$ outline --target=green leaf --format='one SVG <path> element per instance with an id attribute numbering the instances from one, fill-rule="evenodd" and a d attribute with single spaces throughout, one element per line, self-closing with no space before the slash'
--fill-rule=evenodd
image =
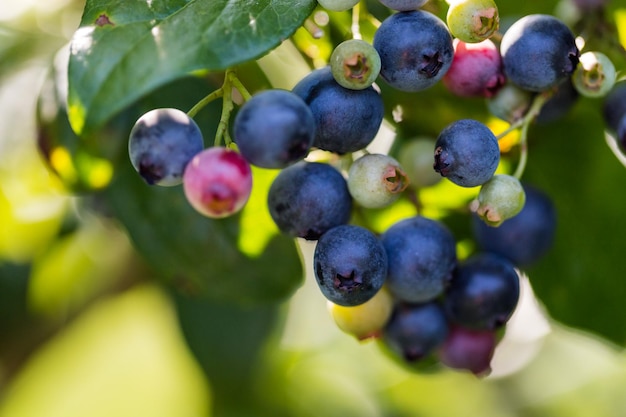
<path id="1" fill-rule="evenodd" d="M 213 388 L 213 416 L 233 415 L 232 410 L 248 409 L 242 415 L 267 416 L 261 408 L 254 389 L 260 364 L 263 359 L 263 350 L 274 333 L 280 318 L 277 306 L 266 305 L 262 306 L 246 307 L 187 296 L 178 292 L 173 292 L 172 296 L 181 331 L 190 350 L 205 373 Z"/>
<path id="2" fill-rule="evenodd" d="M 127 165 L 121 167 L 117 178 L 106 191 L 105 197 L 112 207 L 114 214 L 126 227 L 137 249 L 161 277 L 186 291 L 197 293 L 209 298 L 245 305 L 280 301 L 291 295 L 302 283 L 302 267 L 293 239 L 276 233 L 266 237 L 267 230 L 249 231 L 247 239 L 268 239 L 263 248 L 257 256 L 246 255 L 239 246 L 241 215 L 219 220 L 209 219 L 197 213 L 187 201 L 181 187 L 167 187 L 147 186 L 132 168 Z M 268 191 L 255 180 L 257 196 L 263 196 Z"/>
<path id="3" fill-rule="evenodd" d="M 622 345 L 626 342 L 626 323 L 618 312 L 623 311 L 623 302 L 626 297 L 626 264 L 621 261 L 626 233 L 626 218 L 624 214 L 626 196 L 619 191 L 626 183 L 626 171 L 605 142 L 601 113 L 601 100 L 581 99 L 568 117 L 546 125 L 536 125 L 531 130 L 528 167 L 523 179 L 541 188 L 553 199 L 557 212 L 557 232 L 553 248 L 541 261 L 528 270 L 529 277 L 537 296 L 554 318 L 570 326 L 585 329 L 608 338 Z"/>
<path id="4" fill-rule="evenodd" d="M 155 88 L 199 70 L 222 70 L 258 58 L 278 45 L 299 27 L 317 4 L 316 0 L 163 0 L 123 2 L 115 0 L 87 0 L 80 28 L 72 38 L 69 72 L 69 84 L 68 111 L 72 127 L 78 134 L 98 128 L 115 114 Z"/>

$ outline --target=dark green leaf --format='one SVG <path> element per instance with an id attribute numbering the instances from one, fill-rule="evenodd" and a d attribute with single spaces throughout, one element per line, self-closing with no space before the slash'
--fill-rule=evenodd
<path id="1" fill-rule="evenodd" d="M 186 296 L 176 291 L 173 295 L 182 332 L 190 349 L 207 375 L 213 389 L 213 415 L 231 415 L 232 411 L 252 406 L 256 401 L 254 393 L 254 385 L 259 363 L 263 358 L 262 351 L 276 327 L 278 316 L 277 306 L 258 306 L 251 308 L 243 308 L 239 306 Z M 248 411 L 247 415 L 267 415 L 259 409 L 257 403 L 257 409 Z"/>
<path id="2" fill-rule="evenodd" d="M 97 128 L 122 109 L 157 87 L 197 70 L 222 70 L 262 56 L 292 34 L 312 11 L 317 2 L 313 0 L 165 0 L 122 2 L 115 0 L 87 0 L 80 28 L 72 39 L 69 75 L 69 115 L 73 129 L 79 133 Z"/>
<path id="3" fill-rule="evenodd" d="M 183 193 L 182 187 L 167 187 L 147 186 L 132 168 L 124 165 L 115 182 L 106 190 L 106 197 L 113 209 L 115 215 L 126 226 L 136 247 L 158 274 L 168 281 L 195 293 L 200 293 L 210 298 L 245 304 L 264 302 L 276 302 L 292 294 L 302 281 L 302 269 L 293 239 L 277 234 L 271 238 L 260 255 L 253 257 L 244 254 L 238 245 L 240 216 L 217 220 L 207 218 L 199 214 L 190 206 Z M 252 233 L 245 239 L 263 239 L 261 235 Z"/>
<path id="4" fill-rule="evenodd" d="M 548 193 L 554 201 L 558 217 L 556 240 L 552 251 L 528 272 L 537 296 L 554 318 L 568 325 L 592 331 L 623 345 L 626 341 L 626 323 L 619 312 L 623 310 L 623 302 L 626 297 L 626 263 L 621 262 L 626 234 L 625 197 L 620 191 L 626 184 L 626 170 L 606 144 L 600 112 L 601 100 L 582 99 L 568 117 L 543 126 L 536 126 L 530 131 L 531 143 L 528 166 L 524 179 L 536 185 Z"/>

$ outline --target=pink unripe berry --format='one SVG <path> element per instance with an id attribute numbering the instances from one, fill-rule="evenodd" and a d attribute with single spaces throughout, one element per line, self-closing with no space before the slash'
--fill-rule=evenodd
<path id="1" fill-rule="evenodd" d="M 445 86 L 455 95 L 466 97 L 491 97 L 503 86 L 506 80 L 503 71 L 502 60 L 497 47 L 492 41 L 488 39 L 478 43 L 466 43 L 454 38 L 453 45 L 455 51 L 452 64 L 442 80 Z"/>
<path id="2" fill-rule="evenodd" d="M 241 210 L 248 200 L 251 192 L 252 184 L 252 173 L 249 163 L 236 151 L 222 147 L 213 147 L 204 150 L 195 156 L 186 167 L 183 179 L 183 186 L 186 198 L 189 202 L 199 213 L 212 218 L 224 218 Z"/>

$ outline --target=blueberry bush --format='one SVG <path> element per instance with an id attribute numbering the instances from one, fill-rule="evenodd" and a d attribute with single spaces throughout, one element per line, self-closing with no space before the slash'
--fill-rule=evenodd
<path id="1" fill-rule="evenodd" d="M 0 246 L 0 417 L 99 415 L 140 415 L 291 416 L 626 415 L 619 389 L 626 381 L 626 325 L 622 317 L 626 270 L 619 260 L 626 230 L 621 187 L 626 180 L 626 7 L 618 1 L 351 0 L 56 0 L 47 7 L 15 6 L 0 12 Z M 41 395 L 47 408 L 27 400 Z"/>

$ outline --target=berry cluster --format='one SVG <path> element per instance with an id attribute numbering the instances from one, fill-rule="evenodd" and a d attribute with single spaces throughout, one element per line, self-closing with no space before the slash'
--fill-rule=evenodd
<path id="1" fill-rule="evenodd" d="M 392 12 L 378 27 L 371 43 L 356 37 L 337 44 L 326 66 L 312 71 L 291 90 L 269 89 L 249 96 L 232 71 L 226 74 L 224 87 L 209 98 L 224 97 L 225 117 L 221 120 L 228 126 L 230 91 L 237 88 L 245 99 L 232 122 L 232 141 L 227 127 L 221 126 L 215 146 L 204 149 L 202 136 L 192 117 L 197 108 L 187 114 L 177 109 L 155 109 L 140 118 L 132 130 L 129 143 L 130 161 L 147 183 L 166 186 L 182 184 L 190 205 L 205 216 L 218 218 L 234 214 L 246 204 L 252 188 L 251 166 L 280 170 L 267 193 L 269 214 L 283 234 L 316 242 L 313 271 L 322 294 L 328 299 L 331 315 L 341 329 L 362 340 L 375 337 L 392 356 L 410 364 L 436 362 L 482 375 L 487 372 L 501 330 L 515 310 L 520 293 L 518 269 L 533 263 L 551 247 L 557 216 L 550 200 L 542 191 L 520 181 L 526 161 L 527 126 L 534 120 L 554 118 L 579 95 L 605 98 L 606 125 L 616 134 L 621 147 L 626 152 L 626 83 L 616 83 L 616 70 L 606 55 L 592 50 L 581 55 L 570 28 L 551 15 L 536 14 L 522 17 L 500 35 L 498 8 L 493 0 L 450 0 L 446 21 L 421 8 L 427 0 L 380 0 Z M 497 137 L 483 122 L 462 117 L 441 130 L 436 140 L 416 139 L 401 150 L 398 158 L 365 150 L 376 136 L 386 115 L 377 79 L 394 89 L 415 94 L 441 81 L 450 92 L 461 97 L 484 97 L 490 113 L 512 125 Z M 470 207 L 474 235 L 479 251 L 466 258 L 459 257 L 455 236 L 442 221 L 418 215 L 400 220 L 379 235 L 352 215 L 360 208 L 379 209 L 392 205 L 407 191 L 434 185 L 442 176 L 460 187 L 481 187 Z M 496 174 L 501 158 L 500 138 L 520 128 L 520 160 L 514 174 Z M 334 11 L 350 10 L 359 3 L 352 0 L 318 0 L 321 7 Z M 309 158 L 313 149 L 335 157 L 320 161 Z"/>

